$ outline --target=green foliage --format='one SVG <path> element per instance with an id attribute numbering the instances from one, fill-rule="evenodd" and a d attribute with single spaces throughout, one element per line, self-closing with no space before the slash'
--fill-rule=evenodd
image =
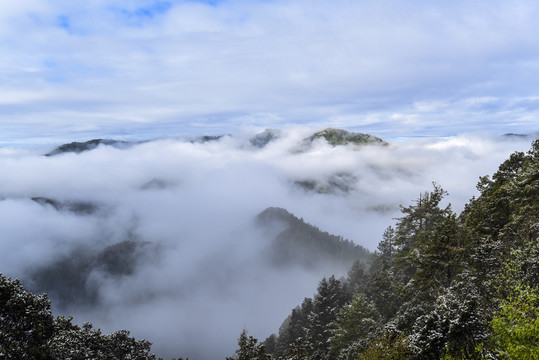
<path id="1" fill-rule="evenodd" d="M 31 279 L 31 290 L 38 292 L 47 290 L 50 298 L 54 301 L 56 306 L 65 309 L 75 306 L 82 306 L 94 304 L 99 300 L 99 288 L 92 280 L 92 273 L 99 272 L 115 278 L 125 277 L 133 274 L 140 262 L 144 260 L 151 252 L 149 243 L 128 239 L 112 245 L 107 246 L 98 251 L 83 247 L 75 249 L 68 254 L 33 270 L 29 275 Z"/>
<path id="2" fill-rule="evenodd" d="M 318 291 L 313 300 L 313 310 L 309 316 L 310 325 L 307 329 L 307 340 L 312 350 L 311 355 L 321 356 L 327 353 L 330 345 L 329 340 L 336 326 L 337 317 L 342 306 L 350 300 L 350 295 L 344 283 L 333 276 L 328 279 L 324 278 L 319 282 Z"/>
<path id="3" fill-rule="evenodd" d="M 309 269 L 318 267 L 328 263 L 348 268 L 357 260 L 364 264 L 369 261 L 371 254 L 367 249 L 341 237 L 324 232 L 314 226 L 307 223 L 281 208 L 268 208 L 258 215 L 257 220 L 260 226 L 272 229 L 278 227 L 282 228 L 272 241 L 269 254 L 270 259 L 274 265 L 281 266 L 292 264 L 297 264 Z"/>
<path id="4" fill-rule="evenodd" d="M 351 132 L 342 129 L 326 128 L 326 129 L 319 131 L 315 133 L 306 140 L 311 141 L 317 139 L 322 138 L 326 140 L 329 144 L 334 146 L 341 145 L 345 145 L 352 144 L 356 145 L 379 144 L 386 144 L 383 140 L 377 137 L 367 134 Z"/>
<path id="5" fill-rule="evenodd" d="M 381 360 L 403 360 L 410 359 L 412 355 L 409 349 L 406 338 L 400 333 L 393 334 L 392 332 L 388 331 L 373 339 L 365 350 L 361 352 L 357 358 L 359 360 L 370 360 L 374 359 Z"/>
<path id="6" fill-rule="evenodd" d="M 238 342 L 239 347 L 236 351 L 234 357 L 227 357 L 227 360 L 270 360 L 271 356 L 266 353 L 264 344 L 260 344 L 256 338 L 247 335 L 247 330 L 244 329 L 239 337 Z"/>
<path id="7" fill-rule="evenodd" d="M 410 206 L 401 208 L 403 215 L 393 228 L 387 229 L 368 268 L 358 262 L 352 265 L 343 288 L 353 291 L 353 300 L 337 306 L 328 302 L 328 287 L 327 279 L 321 283 L 306 322 L 299 306 L 289 319 L 285 328 L 289 329 L 300 324 L 301 330 L 281 332 L 275 341 L 287 350 L 275 352 L 280 358 L 309 359 L 482 359 L 539 359 L 539 139 L 528 152 L 512 154 L 491 178 L 481 177 L 478 186 L 481 196 L 472 199 L 459 216 L 452 212 L 450 205 L 441 205 L 446 192 L 436 184 L 431 192 L 424 193 Z"/>
<path id="8" fill-rule="evenodd" d="M 72 323 L 72 318 L 59 317 L 54 319 L 51 312 L 50 303 L 45 295 L 36 295 L 25 291 L 19 280 L 12 280 L 0 274 L 0 359 L 27 360 L 82 360 L 95 359 L 114 360 L 118 359 L 133 360 L 155 360 L 155 355 L 150 353 L 151 343 L 145 340 L 137 340 L 129 336 L 129 331 L 121 330 L 108 335 L 102 334 L 99 329 L 95 330 L 90 323 L 86 323 L 81 327 Z"/>
<path id="9" fill-rule="evenodd" d="M 462 245 L 463 242 L 455 215 L 448 213 L 440 216 L 430 230 L 425 230 L 423 236 L 424 242 L 416 245 L 416 247 L 419 253 L 416 260 L 416 272 L 414 276 L 417 284 L 428 288 L 437 287 L 445 287 L 449 286 L 455 275 L 461 271 Z"/>
<path id="10" fill-rule="evenodd" d="M 537 271 L 536 267 L 539 260 L 539 239 L 525 239 L 523 249 L 512 249 L 510 257 L 504 262 L 504 266 L 499 273 L 500 280 L 496 283 L 499 284 L 498 293 L 500 305 L 491 322 L 492 332 L 489 342 L 493 352 L 499 354 L 501 358 L 516 359 L 539 359 L 539 288 L 537 284 Z"/>
<path id="11" fill-rule="evenodd" d="M 331 352 L 337 354 L 344 349 L 348 347 L 351 343 L 356 343 L 361 349 L 361 345 L 365 346 L 375 333 L 380 321 L 380 316 L 376 308 L 373 303 L 368 301 L 363 293 L 359 293 L 354 296 L 351 302 L 342 307 L 335 322 L 335 328 L 330 339 L 331 345 Z"/>
<path id="12" fill-rule="evenodd" d="M 290 356 L 299 356 L 299 354 L 307 353 L 307 346 L 306 342 L 307 332 L 311 324 L 309 317 L 314 308 L 312 298 L 305 298 L 301 305 L 292 310 L 291 315 L 284 321 L 279 330 L 279 335 L 276 340 L 277 344 L 276 349 L 272 354 L 278 357 L 287 355 Z"/>
<path id="13" fill-rule="evenodd" d="M 47 340 L 53 335 L 54 329 L 54 322 L 50 307 L 50 302 L 45 295 L 35 295 L 25 291 L 22 286 L 19 280 L 12 280 L 0 274 L 0 358 L 5 359 L 52 359 L 48 351 Z"/>
<path id="14" fill-rule="evenodd" d="M 74 360 L 97 359 L 111 359 L 155 360 L 155 356 L 150 353 L 151 344 L 145 340 L 137 340 L 129 336 L 129 332 L 125 330 L 121 330 L 108 335 L 102 334 L 100 330 L 93 329 L 92 323 L 85 323 L 82 327 L 72 324 L 72 318 L 59 317 L 56 321 L 55 326 L 55 334 L 49 341 L 50 351 L 55 359 L 69 359 Z"/>
<path id="15" fill-rule="evenodd" d="M 495 315 L 491 323 L 493 332 L 491 341 L 493 342 L 494 350 L 499 354 L 501 358 L 514 359 L 539 359 L 539 293 L 536 288 L 534 289 L 528 287 L 515 289 L 516 294 L 507 299 L 503 300 L 498 311 Z"/>
<path id="16" fill-rule="evenodd" d="M 399 219 L 396 229 L 393 242 L 397 250 L 395 256 L 395 267 L 405 283 L 416 273 L 420 260 L 423 251 L 435 237 L 434 233 L 438 222 L 452 215 L 450 204 L 444 208 L 440 208 L 440 204 L 442 200 L 447 193 L 438 184 L 433 184 L 433 191 L 421 194 L 415 204 L 408 207 L 401 207 L 401 211 L 405 216 Z"/>

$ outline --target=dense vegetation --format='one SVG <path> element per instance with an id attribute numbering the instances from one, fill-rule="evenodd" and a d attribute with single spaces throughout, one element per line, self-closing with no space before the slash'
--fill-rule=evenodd
<path id="1" fill-rule="evenodd" d="M 305 299 L 283 323 L 278 332 L 260 343 L 244 330 L 239 339 L 239 347 L 232 359 L 495 359 L 539 359 L 539 139 L 528 153 L 516 152 L 502 164 L 492 178 L 482 176 L 477 186 L 481 194 L 477 199 L 473 198 L 460 215 L 454 214 L 450 205 L 442 206 L 446 192 L 436 183 L 432 191 L 421 194 L 414 204 L 402 208 L 402 216 L 393 227 L 387 229 L 368 268 L 356 262 L 350 270 L 347 278 L 337 279 L 333 277 L 321 281 L 314 297 Z"/>
<path id="2" fill-rule="evenodd" d="M 90 323 L 86 323 L 81 327 L 72 323 L 72 318 L 59 317 L 55 319 L 52 315 L 49 301 L 46 295 L 35 295 L 24 290 L 20 281 L 7 278 L 0 274 L 0 358 L 14 360 L 77 360 L 100 359 L 114 360 L 121 359 L 144 360 L 156 360 L 155 355 L 151 353 L 151 343 L 145 340 L 135 340 L 127 330 L 121 330 L 108 335 L 95 328 Z"/>
<path id="3" fill-rule="evenodd" d="M 368 134 L 352 132 L 347 131 L 347 130 L 331 128 L 327 128 L 316 132 L 304 141 L 311 142 L 317 139 L 325 139 L 327 143 L 333 146 L 353 144 L 354 145 L 368 145 L 372 144 L 387 145 L 383 140 L 375 136 Z"/>
<path id="4" fill-rule="evenodd" d="M 33 291 L 39 293 L 44 292 L 53 300 L 56 307 L 65 310 L 83 306 L 93 307 L 98 305 L 100 300 L 100 286 L 98 282 L 92 279 L 92 274 L 96 272 L 110 278 L 119 279 L 133 275 L 140 263 L 145 261 L 153 252 L 158 251 L 151 244 L 134 239 L 129 239 L 110 245 L 98 250 L 87 247 L 76 248 L 71 252 L 39 267 L 29 269 L 27 277 L 23 279 L 25 284 Z"/>

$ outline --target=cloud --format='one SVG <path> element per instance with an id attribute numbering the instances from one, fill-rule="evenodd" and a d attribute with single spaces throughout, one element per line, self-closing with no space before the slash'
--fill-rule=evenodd
<path id="1" fill-rule="evenodd" d="M 333 118 L 347 119 L 346 127 L 352 129 L 367 122 L 376 133 L 387 132 L 394 136 L 409 136 L 413 133 L 436 136 L 469 132 L 488 125 L 497 133 L 536 131 L 537 108 L 509 106 L 522 98 L 537 96 L 534 76 L 537 65 L 537 4 L 531 1 L 474 3 L 459 1 L 448 4 L 412 2 L 296 1 L 234 1 L 212 2 L 180 1 L 96 1 L 75 5 L 68 1 L 28 1 L 2 5 L 0 34 L 3 44 L 2 88 L 0 94 L 5 106 L 0 115 L 2 125 L 19 125 L 20 130 L 12 135 L 12 141 L 41 138 L 41 143 L 54 136 L 86 138 L 127 132 L 132 136 L 147 136 L 148 123 L 159 134 L 190 132 L 200 128 L 230 133 L 238 129 L 238 119 L 248 120 L 261 114 L 295 123 L 317 126 Z M 430 111 L 419 114 L 412 129 L 390 115 L 414 112 L 415 104 L 430 104 Z M 498 106 L 477 111 L 468 100 L 489 97 L 506 99 Z M 67 124 L 77 124 L 77 128 L 64 131 Z M 431 104 L 450 104 L 437 110 Z"/>
<path id="2" fill-rule="evenodd" d="M 77 322 L 90 321 L 105 331 L 127 328 L 136 336 L 150 339 L 159 355 L 211 359 L 232 354 L 239 334 L 245 326 L 255 337 L 262 338 L 276 331 L 291 309 L 313 294 L 321 277 L 331 275 L 331 269 L 310 270 L 299 267 L 277 268 L 263 258 L 271 239 L 254 225 L 253 218 L 268 206 L 283 207 L 324 231 L 345 237 L 374 251 L 384 229 L 400 215 L 399 204 L 408 205 L 435 181 L 448 191 L 454 209 L 459 212 L 472 195 L 477 195 L 475 185 L 479 176 L 493 173 L 501 162 L 513 151 L 528 149 L 530 138 L 503 138 L 482 134 L 433 139 L 394 141 L 389 145 L 357 148 L 346 146 L 333 147 L 319 140 L 306 149 L 298 145 L 315 130 L 307 127 L 283 128 L 278 137 L 260 149 L 249 141 L 255 130 L 248 130 L 208 142 L 191 142 L 186 139 L 163 139 L 121 148 L 101 145 L 94 150 L 46 157 L 52 146 L 0 148 L 0 231 L 3 235 L 0 244 L 0 271 L 10 276 L 23 278 L 29 284 L 38 277 L 55 289 L 54 276 L 60 271 L 74 284 L 81 279 L 87 284 L 86 293 L 91 301 L 77 303 L 77 294 L 66 292 L 52 295 L 56 313 L 65 312 L 76 316 Z M 315 184 L 312 188 L 300 185 L 303 180 Z M 62 294 L 73 298 L 53 299 Z"/>

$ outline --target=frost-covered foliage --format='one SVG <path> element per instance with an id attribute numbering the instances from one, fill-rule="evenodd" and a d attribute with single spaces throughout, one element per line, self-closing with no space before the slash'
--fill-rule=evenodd
<path id="1" fill-rule="evenodd" d="M 54 333 L 54 322 L 50 307 L 50 303 L 46 296 L 42 295 L 35 295 L 24 291 L 20 281 L 7 278 L 0 274 L 0 359 L 49 359 L 48 353 L 47 342 Z"/>
<path id="2" fill-rule="evenodd" d="M 292 314 L 283 324 L 278 336 L 271 337 L 273 358 L 286 359 L 539 359 L 539 140 L 535 140 L 529 153 L 516 152 L 502 164 L 492 178 L 481 177 L 477 186 L 482 195 L 472 199 L 461 214 L 455 214 L 449 205 L 442 206 L 447 193 L 435 183 L 433 190 L 422 194 L 413 205 L 401 208 L 403 214 L 394 228 L 388 228 L 368 269 L 356 262 L 339 288 L 353 294 L 343 302 L 328 302 L 330 292 L 336 297 L 339 291 L 327 292 L 328 282 L 324 278 L 314 299 L 293 310 Z"/>
<path id="3" fill-rule="evenodd" d="M 45 295 L 36 295 L 25 291 L 19 280 L 12 280 L 0 274 L 0 359 L 27 360 L 75 360 L 98 359 L 155 360 L 155 355 L 150 353 L 150 343 L 145 340 L 137 340 L 129 336 L 129 331 L 121 330 L 108 335 L 102 334 L 100 330 L 93 329 L 91 323 L 86 323 L 81 327 L 72 323 L 72 318 L 59 317 L 54 319 L 51 311 L 50 302 Z"/>
<path id="4" fill-rule="evenodd" d="M 234 356 L 225 358 L 228 360 L 267 360 L 271 359 L 271 356 L 266 354 L 264 344 L 259 343 L 257 339 L 252 336 L 248 336 L 246 330 L 244 329 L 239 337 L 238 342 L 239 347 Z"/>

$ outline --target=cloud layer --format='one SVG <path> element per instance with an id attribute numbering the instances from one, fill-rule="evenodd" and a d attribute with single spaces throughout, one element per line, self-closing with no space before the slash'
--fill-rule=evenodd
<path id="1" fill-rule="evenodd" d="M 243 126 L 277 127 L 289 123 L 343 127 L 372 133 L 384 137 L 428 135 L 445 136 L 489 128 L 496 133 L 536 131 L 539 94 L 536 89 L 539 44 L 537 39 L 539 7 L 535 1 L 455 1 L 445 4 L 440 3 L 385 1 L 253 1 L 233 0 L 213 2 L 173 0 L 93 1 L 75 5 L 70 1 L 22 0 L 0 5 L 0 38 L 3 54 L 0 69 L 0 120 L 5 142 L 30 142 L 63 141 L 101 136 L 148 137 L 170 134 L 212 132 L 234 132 Z"/>
<path id="2" fill-rule="evenodd" d="M 479 176 L 493 173 L 510 152 L 529 149 L 530 140 L 518 137 L 460 136 L 437 140 L 412 140 L 358 149 L 350 146 L 333 147 L 320 140 L 304 152 L 298 144 L 314 130 L 302 127 L 283 131 L 280 137 L 261 149 L 252 146 L 248 131 L 205 143 L 174 139 L 164 139 L 121 148 L 102 146 L 87 152 L 44 156 L 52 147 L 0 147 L 0 234 L 0 271 L 10 276 L 29 279 L 55 264 L 65 271 L 67 265 L 82 270 L 89 255 L 101 265 L 90 272 L 87 279 L 97 290 L 97 302 L 90 304 L 77 303 L 54 311 L 76 315 L 76 321 L 90 321 L 105 331 L 127 328 L 136 336 L 147 338 L 154 343 L 154 350 L 161 356 L 186 356 L 199 359 L 221 358 L 232 353 L 243 326 L 260 339 L 277 331 L 280 323 L 304 297 L 312 295 L 322 275 L 331 275 L 331 270 L 309 271 L 300 267 L 276 268 L 261 259 L 270 239 L 254 226 L 253 218 L 268 206 L 283 207 L 324 231 L 340 235 L 374 251 L 384 229 L 399 216 L 399 204 L 408 205 L 435 181 L 448 191 L 454 209 L 460 211 L 471 196 L 476 195 L 475 185 Z M 113 251 L 136 256 L 132 269 L 104 272 L 102 266 L 115 266 L 106 259 Z M 140 246 L 133 251 L 129 241 L 136 241 Z M 306 182 L 313 183 L 314 187 L 302 186 Z"/>

